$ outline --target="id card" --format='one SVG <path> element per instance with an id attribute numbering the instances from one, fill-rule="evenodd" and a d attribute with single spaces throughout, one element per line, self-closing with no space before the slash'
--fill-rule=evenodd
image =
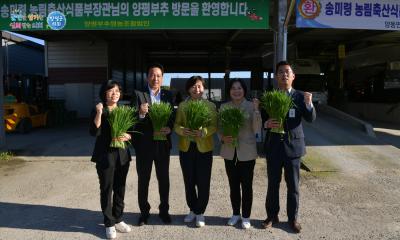
<path id="1" fill-rule="evenodd" d="M 289 112 L 289 118 L 295 118 L 295 109 L 290 109 Z"/>

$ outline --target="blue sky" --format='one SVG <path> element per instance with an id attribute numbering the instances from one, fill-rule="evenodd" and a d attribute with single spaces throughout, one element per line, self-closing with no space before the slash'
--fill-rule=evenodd
<path id="1" fill-rule="evenodd" d="M 208 73 L 165 73 L 164 76 L 163 86 L 169 86 L 170 84 L 171 78 L 183 78 L 187 79 L 191 77 L 191 76 L 198 75 L 204 78 L 208 78 Z M 237 71 L 235 72 L 231 72 L 230 74 L 230 78 L 250 78 L 251 74 L 250 71 Z M 211 78 L 222 78 L 224 77 L 224 73 L 211 73 Z"/>

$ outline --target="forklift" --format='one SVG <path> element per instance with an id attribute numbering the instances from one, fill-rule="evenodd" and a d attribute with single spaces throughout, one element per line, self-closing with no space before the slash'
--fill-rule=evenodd
<path id="1" fill-rule="evenodd" d="M 10 132 L 29 133 L 33 127 L 43 127 L 47 126 L 48 119 L 47 102 L 47 80 L 45 77 L 36 75 L 20 75 L 15 74 L 6 76 L 4 87 L 5 87 L 4 112 L 4 123 L 6 132 Z"/>

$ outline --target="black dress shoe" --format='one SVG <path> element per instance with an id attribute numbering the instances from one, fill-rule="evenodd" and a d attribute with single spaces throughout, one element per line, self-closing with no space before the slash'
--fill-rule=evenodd
<path id="1" fill-rule="evenodd" d="M 149 215 L 140 215 L 140 216 L 137 223 L 138 226 L 142 226 L 146 224 L 147 224 L 148 219 L 149 217 Z"/>
<path id="2" fill-rule="evenodd" d="M 172 222 L 171 217 L 169 213 L 160 213 L 159 216 L 163 223 L 168 224 L 170 224 Z"/>
<path id="3" fill-rule="evenodd" d="M 263 221 L 262 226 L 264 229 L 271 228 L 273 224 L 275 224 L 279 223 L 279 219 L 278 216 L 274 216 L 276 217 L 269 217 L 265 220 Z"/>
<path id="4" fill-rule="evenodd" d="M 295 220 L 296 221 L 289 221 L 289 224 L 292 230 L 296 233 L 300 233 L 302 228 L 300 224 Z"/>

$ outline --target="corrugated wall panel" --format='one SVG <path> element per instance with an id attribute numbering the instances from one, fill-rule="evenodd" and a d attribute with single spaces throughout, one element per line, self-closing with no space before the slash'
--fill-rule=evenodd
<path id="1" fill-rule="evenodd" d="M 48 75 L 49 73 L 49 84 L 56 84 L 77 83 L 101 83 L 107 80 L 107 68 L 103 67 L 92 67 L 90 68 L 82 67 L 80 68 L 49 68 Z"/>
<path id="2" fill-rule="evenodd" d="M 28 47 L 21 44 L 13 44 L 8 46 L 8 53 L 9 69 L 8 74 L 21 74 L 44 75 L 44 50 L 39 48 Z"/>
<path id="3" fill-rule="evenodd" d="M 98 101 L 98 92 L 99 84 L 107 80 L 108 59 L 107 52 L 107 43 L 103 41 L 63 41 L 59 42 L 48 42 L 47 47 L 48 72 L 49 94 L 50 98 L 57 99 L 64 99 L 67 110 L 73 111 L 77 111 L 79 117 L 88 117 L 90 113 L 90 109 L 93 108 Z"/>
<path id="4" fill-rule="evenodd" d="M 95 106 L 93 102 L 93 84 L 83 83 L 72 83 L 70 84 L 65 84 L 65 105 L 66 109 L 71 110 L 77 111 L 77 116 L 80 118 L 89 118 L 91 110 Z"/>
<path id="5" fill-rule="evenodd" d="M 99 95 L 100 90 L 101 86 L 101 84 L 95 84 L 93 87 L 94 91 L 93 89 L 94 94 L 93 97 L 93 101 L 94 105 L 100 102 L 101 102 Z"/>
<path id="6" fill-rule="evenodd" d="M 49 88 L 49 99 L 65 99 L 65 87 L 64 85 L 54 84 L 50 84 L 48 88 Z"/>
<path id="7" fill-rule="evenodd" d="M 103 41 L 95 41 L 70 41 L 52 42 L 48 42 L 48 68 L 60 68 L 83 67 L 108 67 L 107 48 L 107 42 Z"/>

